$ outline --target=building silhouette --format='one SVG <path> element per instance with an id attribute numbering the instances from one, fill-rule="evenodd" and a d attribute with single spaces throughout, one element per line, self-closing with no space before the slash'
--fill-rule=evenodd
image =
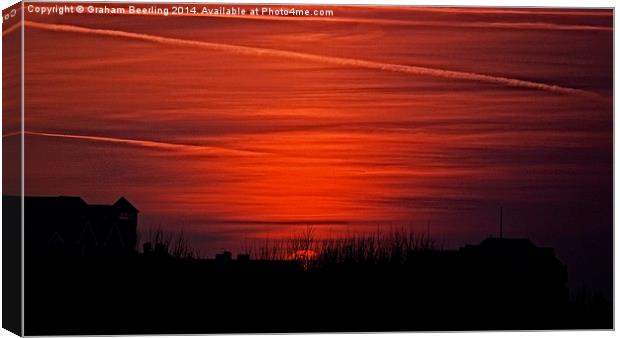
<path id="1" fill-rule="evenodd" d="M 58 253 L 74 255 L 105 254 L 119 254 L 135 252 L 137 239 L 136 232 L 139 211 L 124 196 L 111 205 L 88 204 L 81 197 L 62 196 L 52 197 L 24 196 L 25 249 L 28 254 L 41 254 Z"/>
<path id="2" fill-rule="evenodd" d="M 479 245 L 466 245 L 459 249 L 460 264 L 467 269 L 469 277 L 464 278 L 471 286 L 470 291 L 476 293 L 475 298 L 495 302 L 503 302 L 509 304 L 522 306 L 536 304 L 540 308 L 552 306 L 563 306 L 568 300 L 568 289 L 566 285 L 568 280 L 567 267 L 556 256 L 552 248 L 539 247 L 533 244 L 529 239 L 515 238 L 497 238 L 491 237 L 484 240 Z"/>

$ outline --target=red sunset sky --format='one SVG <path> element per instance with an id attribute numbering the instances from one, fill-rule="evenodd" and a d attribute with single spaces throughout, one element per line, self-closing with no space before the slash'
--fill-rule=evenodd
<path id="1" fill-rule="evenodd" d="M 235 18 L 110 15 L 25 15 L 25 67 L 26 195 L 77 195 L 92 203 L 111 203 L 123 195 L 141 210 L 139 227 L 183 231 L 206 256 L 226 247 L 238 252 L 243 238 L 287 235 L 312 224 L 320 234 L 342 234 L 400 225 L 424 232 L 429 220 L 434 237 L 449 248 L 479 241 L 497 231 L 499 205 L 504 207 L 506 236 L 531 238 L 536 244 L 555 247 L 560 257 L 569 264 L 572 281 L 610 286 L 612 263 L 612 10 L 468 9 L 396 7 L 333 7 L 334 18 Z"/>

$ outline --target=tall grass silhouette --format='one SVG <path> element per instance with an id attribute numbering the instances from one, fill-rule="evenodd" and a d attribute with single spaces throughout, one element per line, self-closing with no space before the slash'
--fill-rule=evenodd
<path id="1" fill-rule="evenodd" d="M 317 238 L 314 227 L 308 227 L 302 231 L 285 238 L 275 239 L 268 238 L 249 241 L 245 240 L 244 249 L 253 259 L 267 261 L 290 260 L 300 262 L 305 270 L 313 268 L 321 268 L 339 265 L 370 265 L 405 264 L 413 258 L 417 253 L 435 251 L 440 250 L 435 240 L 431 238 L 430 234 L 417 232 L 404 228 L 353 234 L 343 237 Z"/>
<path id="2" fill-rule="evenodd" d="M 142 244 L 143 248 L 143 254 L 148 255 L 156 255 L 162 257 L 171 257 L 179 259 L 193 259 L 199 257 L 198 251 L 193 248 L 188 241 L 183 232 L 175 233 L 166 232 L 160 228 L 148 231 L 147 236 L 147 240 Z"/>

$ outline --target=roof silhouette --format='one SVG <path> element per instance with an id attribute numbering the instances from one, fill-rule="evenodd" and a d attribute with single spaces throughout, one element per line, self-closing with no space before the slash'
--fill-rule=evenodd
<path id="1" fill-rule="evenodd" d="M 125 197 L 122 197 L 120 198 L 112 205 L 118 208 L 125 209 L 131 211 L 138 212 L 139 210 L 132 205 Z"/>
<path id="2" fill-rule="evenodd" d="M 89 204 L 80 197 L 68 196 L 24 196 L 24 209 L 26 226 L 25 233 L 30 253 L 37 254 L 46 254 L 49 249 L 61 249 L 66 252 L 78 252 L 83 253 L 87 250 L 110 250 L 118 248 L 130 251 L 135 249 L 137 220 L 138 209 L 122 196 L 112 205 L 97 204 Z"/>

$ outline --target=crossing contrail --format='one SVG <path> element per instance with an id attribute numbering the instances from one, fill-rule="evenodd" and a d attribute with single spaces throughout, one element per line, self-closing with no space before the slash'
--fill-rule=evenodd
<path id="1" fill-rule="evenodd" d="M 476 21 L 460 22 L 445 20 L 446 21 L 428 20 L 413 20 L 391 19 L 346 17 L 299 17 L 267 15 L 237 15 L 190 13 L 184 13 L 180 14 L 174 14 L 174 17 L 192 17 L 196 18 L 265 21 L 284 21 L 300 23 L 307 22 L 363 24 L 391 26 L 412 27 L 426 27 L 459 28 L 494 29 L 539 30 L 564 31 L 580 31 L 613 32 L 613 28 L 607 26 L 576 24 L 565 24 L 540 21 L 534 22 L 494 22 Z M 103 14 L 115 16 L 117 15 L 140 16 L 160 17 L 163 15 L 156 13 L 150 13 L 138 14 L 126 12 Z"/>
<path id="2" fill-rule="evenodd" d="M 131 39 L 169 45 L 191 47 L 257 57 L 278 57 L 327 64 L 409 74 L 457 80 L 464 80 L 520 88 L 538 90 L 559 94 L 578 96 L 593 99 L 603 99 L 600 95 L 589 91 L 556 85 L 512 78 L 469 72 L 458 71 L 435 68 L 379 62 L 353 58 L 337 57 L 276 49 L 264 48 L 173 38 L 147 34 L 105 29 L 97 29 L 71 25 L 42 23 L 30 21 L 24 21 L 25 26 L 29 28 L 60 32 L 87 34 Z"/>

